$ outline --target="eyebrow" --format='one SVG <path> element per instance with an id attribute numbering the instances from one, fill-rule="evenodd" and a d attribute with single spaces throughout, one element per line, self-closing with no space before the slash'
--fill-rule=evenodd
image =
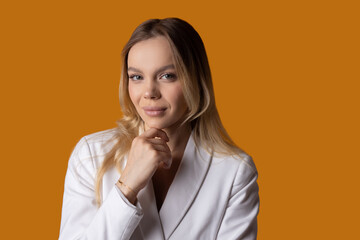
<path id="1" fill-rule="evenodd" d="M 159 73 L 168 69 L 175 69 L 175 66 L 172 64 L 168 65 L 166 65 L 162 67 L 161 67 L 157 70 L 155 75 L 157 75 Z M 128 71 L 132 71 L 141 73 L 143 72 L 139 69 L 133 67 L 129 67 L 128 70 Z"/>

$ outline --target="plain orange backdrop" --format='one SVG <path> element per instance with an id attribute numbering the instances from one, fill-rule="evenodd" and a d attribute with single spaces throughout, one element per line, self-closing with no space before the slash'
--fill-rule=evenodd
<path id="1" fill-rule="evenodd" d="M 259 239 L 359 239 L 359 144 L 359 8 L 354 1 L 188 1 L 3 1 L 0 6 L 1 30 L 1 175 L 1 239 L 57 239 L 59 232 L 64 178 L 70 153 L 78 140 L 84 135 L 114 127 L 117 119 L 121 117 L 118 101 L 118 88 L 120 73 L 120 51 L 138 24 L 150 18 L 179 17 L 191 23 L 201 35 L 206 47 L 212 71 L 217 104 L 224 125 L 236 143 L 253 157 L 259 172 L 261 206 L 259 217 Z"/>

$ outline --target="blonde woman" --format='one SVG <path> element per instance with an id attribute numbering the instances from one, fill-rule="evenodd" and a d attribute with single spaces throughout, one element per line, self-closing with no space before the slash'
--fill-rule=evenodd
<path id="1" fill-rule="evenodd" d="M 120 87 L 120 99 L 123 115 L 116 128 L 83 137 L 76 146 L 69 160 L 65 183 L 60 234 L 59 239 L 65 240 L 76 239 L 110 240 L 129 239 L 256 239 L 257 231 L 257 217 L 259 206 L 257 172 L 250 156 L 239 149 L 230 138 L 222 125 L 216 108 L 210 70 L 204 46 L 200 37 L 190 24 L 177 18 L 150 19 L 137 27 L 122 52 L 122 73 Z"/>

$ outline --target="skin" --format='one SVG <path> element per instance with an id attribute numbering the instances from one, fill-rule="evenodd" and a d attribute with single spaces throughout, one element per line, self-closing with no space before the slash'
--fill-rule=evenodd
<path id="1" fill-rule="evenodd" d="M 175 175 L 183 155 L 191 130 L 189 123 L 179 126 L 187 111 L 187 106 L 183 94 L 181 82 L 178 78 L 174 65 L 173 55 L 169 44 L 165 37 L 156 37 L 136 43 L 130 50 L 128 56 L 128 72 L 129 80 L 128 89 L 131 100 L 140 116 L 145 124 L 145 131 L 133 140 L 126 165 L 120 179 L 124 184 L 117 183 L 119 187 L 128 200 L 134 204 L 136 201 L 138 192 L 146 186 L 151 178 L 152 180 L 158 207 L 159 210 Z"/>

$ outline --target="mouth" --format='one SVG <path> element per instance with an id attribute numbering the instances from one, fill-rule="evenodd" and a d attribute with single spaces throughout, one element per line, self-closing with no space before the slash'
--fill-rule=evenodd
<path id="1" fill-rule="evenodd" d="M 146 115 L 153 117 L 160 116 L 162 116 L 165 112 L 167 108 L 163 107 L 153 107 L 147 106 L 149 107 L 143 107 L 143 109 Z"/>

